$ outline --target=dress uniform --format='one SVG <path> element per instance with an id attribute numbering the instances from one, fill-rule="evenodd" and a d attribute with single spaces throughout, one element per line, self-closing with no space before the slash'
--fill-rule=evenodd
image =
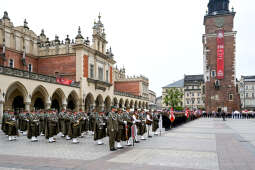
<path id="1" fill-rule="evenodd" d="M 132 117 L 133 119 L 133 123 L 135 126 L 135 143 L 139 143 L 138 134 L 139 134 L 140 130 L 139 130 L 141 126 L 141 120 L 139 118 L 138 113 L 136 108 Z"/>
<path id="2" fill-rule="evenodd" d="M 121 141 L 126 141 L 125 128 L 125 124 L 128 122 L 124 121 L 122 113 L 122 110 L 119 109 L 118 111 L 117 118 L 118 126 L 118 130 L 116 136 L 117 134 L 116 138 L 117 146 L 118 149 L 122 149 L 124 147 L 121 145 Z"/>
<path id="3" fill-rule="evenodd" d="M 133 124 L 133 119 L 130 113 L 130 109 L 128 107 L 126 111 L 126 112 L 123 113 L 123 118 L 125 122 L 125 135 L 127 143 L 126 145 L 129 146 L 131 146 L 131 139 L 132 141 L 131 136 L 131 127 Z"/>
<path id="4" fill-rule="evenodd" d="M 94 128 L 94 140 L 98 142 L 97 143 L 98 145 L 102 145 L 103 144 L 103 140 L 102 140 L 105 136 L 106 138 L 106 124 L 105 120 L 106 121 L 104 117 L 104 113 L 102 112 L 98 113 L 100 114 L 96 114 Z"/>
<path id="5" fill-rule="evenodd" d="M 142 121 L 139 123 L 138 134 L 139 135 L 141 136 L 141 140 L 146 140 L 144 136 L 144 135 L 146 132 L 146 115 L 143 110 L 138 114 L 139 121 L 140 120 Z"/>
<path id="6" fill-rule="evenodd" d="M 36 112 L 31 112 L 28 117 L 28 130 L 27 137 L 29 140 L 30 138 L 32 142 L 38 141 L 37 137 L 40 135 L 39 123 L 40 121 L 39 114 L 35 113 Z"/>
<path id="7" fill-rule="evenodd" d="M 77 113 L 76 111 L 75 113 L 73 113 L 71 117 L 69 126 L 68 135 L 71 139 L 72 137 L 72 143 L 76 144 L 79 143 L 78 138 L 81 134 L 80 133 L 80 117 Z"/>
<path id="8" fill-rule="evenodd" d="M 148 134 L 148 137 L 152 137 L 149 132 L 150 132 L 150 128 L 152 124 L 153 120 L 152 119 L 151 111 L 147 112 L 146 113 L 146 122 Z"/>
<path id="9" fill-rule="evenodd" d="M 43 136 L 45 135 L 45 123 L 46 119 L 45 118 L 46 116 L 45 111 L 42 110 L 40 111 L 38 117 L 39 115 L 39 127 L 40 135 Z"/>
<path id="10" fill-rule="evenodd" d="M 5 125 L 6 127 L 7 125 L 7 134 L 9 137 L 9 141 L 11 141 L 16 140 L 16 136 L 20 135 L 18 133 L 18 129 L 16 117 L 15 118 L 14 112 L 8 112 L 10 113 L 6 116 Z"/>
<path id="11" fill-rule="evenodd" d="M 115 147 L 115 143 L 116 135 L 118 131 L 118 125 L 117 114 L 115 113 L 116 109 L 115 107 L 112 107 L 112 111 L 110 113 L 109 111 L 107 125 L 107 129 L 109 137 L 109 141 L 110 151 L 114 151 L 116 150 Z"/>
<path id="12" fill-rule="evenodd" d="M 158 135 L 157 129 L 159 128 L 159 116 L 157 112 L 155 110 L 152 116 L 153 116 L 152 130 L 154 133 L 154 135 Z"/>
<path id="13" fill-rule="evenodd" d="M 66 122 L 65 123 L 67 115 L 67 114 L 65 110 L 63 109 L 59 112 L 58 116 L 59 120 L 59 129 L 62 134 L 61 133 L 61 137 L 65 137 L 67 133 Z"/>
<path id="14" fill-rule="evenodd" d="M 46 139 L 49 139 L 49 143 L 56 142 L 54 138 L 53 137 L 59 133 L 59 129 L 58 116 L 57 116 L 55 111 L 49 111 L 49 113 L 46 117 L 47 121 L 46 119 L 45 131 L 45 135 Z"/>

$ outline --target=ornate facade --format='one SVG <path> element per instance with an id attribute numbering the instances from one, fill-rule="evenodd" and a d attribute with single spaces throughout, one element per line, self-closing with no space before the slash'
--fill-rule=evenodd
<path id="1" fill-rule="evenodd" d="M 107 49 L 106 31 L 99 15 L 97 22 L 94 22 L 92 40 L 92 42 L 88 37 L 84 39 L 79 26 L 76 38 L 72 39 L 67 35 L 65 40 L 60 40 L 57 34 L 54 40 L 49 40 L 44 30 L 38 35 L 29 29 L 26 19 L 23 26 L 14 26 L 6 11 L 3 17 L 0 21 L 0 78 L 1 82 L 0 89 L 0 115 L 6 109 L 17 109 L 22 108 L 29 110 L 35 108 L 40 109 L 57 108 L 55 109 L 66 108 L 76 110 L 80 109 L 87 110 L 94 108 L 99 109 L 103 109 L 109 110 L 111 105 L 121 102 L 119 100 L 132 101 L 137 104 L 136 107 L 144 107 L 138 103 L 145 103 L 144 108 L 148 103 L 148 99 L 136 94 L 131 94 L 127 91 L 124 93 L 120 93 L 114 89 L 114 69 L 115 61 L 111 48 Z M 70 82 L 66 85 L 57 80 Z M 134 104 L 129 106 L 135 107 Z"/>

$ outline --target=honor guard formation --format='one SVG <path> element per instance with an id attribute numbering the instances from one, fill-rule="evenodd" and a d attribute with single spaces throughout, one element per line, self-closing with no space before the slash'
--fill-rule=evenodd
<path id="1" fill-rule="evenodd" d="M 174 112 L 173 109 L 160 111 L 154 110 L 142 110 L 126 108 L 127 109 L 117 109 L 114 105 L 109 113 L 104 111 L 98 112 L 95 109 L 87 113 L 80 110 L 79 112 L 73 112 L 69 110 L 63 110 L 59 111 L 53 110 L 40 110 L 28 112 L 26 111 L 21 111 L 18 113 L 11 111 L 5 111 L 2 120 L 2 130 L 8 137 L 9 141 L 17 140 L 17 138 L 20 134 L 25 135 L 32 142 L 38 142 L 38 136 L 45 136 L 49 143 L 56 142 L 56 135 L 60 134 L 63 140 L 71 140 L 71 143 L 75 144 L 79 144 L 79 138 L 82 138 L 86 135 L 94 135 L 94 140 L 99 145 L 104 144 L 103 139 L 109 135 L 109 142 L 110 150 L 114 151 L 117 149 L 122 149 L 124 144 L 127 146 L 134 146 L 134 143 L 139 143 L 140 140 L 146 140 L 146 138 L 150 138 L 154 135 L 155 136 L 161 135 L 162 128 L 168 129 L 200 116 L 192 113 L 188 110 L 185 112 Z"/>

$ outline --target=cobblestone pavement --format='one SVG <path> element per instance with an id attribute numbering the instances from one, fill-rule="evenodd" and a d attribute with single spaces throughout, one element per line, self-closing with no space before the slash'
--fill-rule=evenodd
<path id="1" fill-rule="evenodd" d="M 255 120 L 228 120 L 224 122 L 219 119 L 202 118 L 173 129 L 159 136 L 155 136 L 132 147 L 126 147 L 122 150 L 114 152 L 109 152 L 108 141 L 107 137 L 104 139 L 105 145 L 98 146 L 94 143 L 92 135 L 81 138 L 79 144 L 71 144 L 71 141 L 67 141 L 58 136 L 56 143 L 50 144 L 42 137 L 39 138 L 39 142 L 32 143 L 24 136 L 20 136 L 17 141 L 9 142 L 4 134 L 0 131 L 0 169 L 13 170 L 26 170 L 31 169 L 42 170 L 57 169 L 55 170 L 70 169 L 86 169 L 91 170 L 95 169 L 104 170 L 130 170 L 134 169 L 143 170 L 227 170 L 255 170 Z"/>

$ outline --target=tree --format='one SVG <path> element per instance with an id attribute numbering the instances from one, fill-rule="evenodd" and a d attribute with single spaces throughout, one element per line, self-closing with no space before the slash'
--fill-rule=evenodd
<path id="1" fill-rule="evenodd" d="M 163 100 L 164 104 L 167 106 L 173 107 L 175 110 L 176 108 L 182 101 L 183 94 L 179 89 L 175 88 L 170 88 L 172 89 L 167 89 L 166 91 L 167 93 Z"/>

